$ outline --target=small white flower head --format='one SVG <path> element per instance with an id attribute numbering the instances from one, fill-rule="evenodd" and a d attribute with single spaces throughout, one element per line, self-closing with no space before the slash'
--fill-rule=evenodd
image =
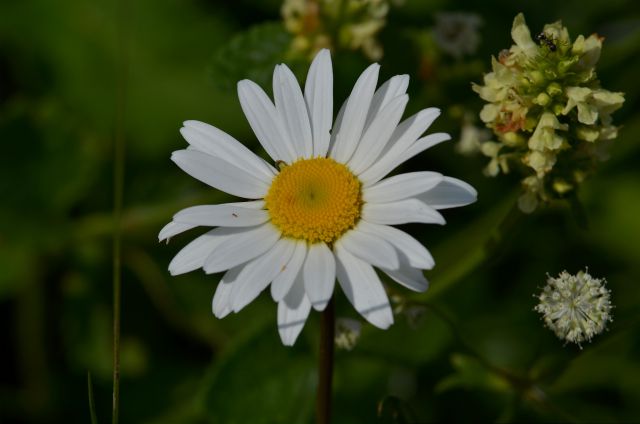
<path id="1" fill-rule="evenodd" d="M 594 278 L 585 270 L 572 275 L 564 270 L 557 278 L 548 277 L 547 284 L 541 293 L 537 296 L 539 303 L 534 309 L 540 313 L 547 327 L 554 331 L 558 338 L 580 345 L 583 341 L 590 341 L 592 337 L 602 332 L 612 319 L 611 310 L 610 292 L 605 286 L 606 280 Z"/>
<path id="2" fill-rule="evenodd" d="M 441 49 L 455 58 L 460 59 L 466 55 L 473 55 L 476 51 L 481 39 L 479 29 L 482 25 L 482 19 L 477 14 L 463 13 L 438 13 L 436 16 L 436 24 L 433 30 L 433 38 Z"/>
<path id="3" fill-rule="evenodd" d="M 397 293 L 391 296 L 391 302 L 395 305 L 393 310 L 394 314 L 400 316 L 400 315 L 404 316 L 410 328 L 415 329 L 419 327 L 424 320 L 427 310 L 426 306 L 411 301 L 406 297 Z"/>
<path id="4" fill-rule="evenodd" d="M 339 318 L 336 322 L 335 344 L 337 348 L 351 351 L 356 345 L 360 337 L 362 324 L 357 320 L 346 318 Z"/>
<path id="5" fill-rule="evenodd" d="M 467 113 L 464 117 L 458 142 L 455 146 L 455 150 L 459 153 L 466 156 L 470 156 L 480 151 L 483 144 L 491 139 L 491 132 L 485 128 L 481 128 L 475 125 L 474 117 Z"/>

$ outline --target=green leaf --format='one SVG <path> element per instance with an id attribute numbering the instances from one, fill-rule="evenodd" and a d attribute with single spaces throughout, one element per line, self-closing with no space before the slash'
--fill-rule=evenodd
<path id="1" fill-rule="evenodd" d="M 218 363 L 213 376 L 204 389 L 204 406 L 209 421 L 216 423 L 240 424 L 249 423 L 255 424 L 266 423 L 308 423 L 312 414 L 315 392 L 315 367 L 311 360 L 312 356 L 303 345 L 303 340 L 299 340 L 295 349 L 283 346 L 273 326 L 260 326 L 252 336 L 227 353 Z M 270 318 L 267 323 L 273 324 Z"/>
<path id="2" fill-rule="evenodd" d="M 403 400 L 395 396 L 388 395 L 378 402 L 378 416 L 382 422 L 391 422 L 395 424 L 406 424 L 410 422 L 410 413 L 406 404 Z"/>
<path id="3" fill-rule="evenodd" d="M 493 372 L 486 367 L 477 359 L 467 355 L 459 354 L 453 354 L 450 361 L 455 369 L 455 372 L 438 383 L 436 387 L 436 391 L 441 392 L 458 388 L 475 389 L 487 390 L 501 392 L 507 392 L 510 388 L 510 384 L 502 377 Z"/>
<path id="4" fill-rule="evenodd" d="M 432 300 L 453 287 L 486 261 L 494 257 L 503 242 L 513 238 L 519 222 L 522 218 L 522 214 L 515 205 L 516 191 L 505 196 L 502 201 L 494 205 L 486 212 L 464 228 L 433 248 L 433 255 L 437 262 L 436 268 L 426 275 L 433 284 L 425 293 L 414 296 L 415 300 Z"/>
<path id="5" fill-rule="evenodd" d="M 280 22 L 269 22 L 252 27 L 248 30 L 235 36 L 228 44 L 222 46 L 214 55 L 211 65 L 210 75 L 213 83 L 222 88 L 233 89 L 239 80 L 247 78 L 264 87 L 270 85 L 272 73 L 275 65 L 283 61 L 291 41 L 291 35 L 287 32 Z"/>

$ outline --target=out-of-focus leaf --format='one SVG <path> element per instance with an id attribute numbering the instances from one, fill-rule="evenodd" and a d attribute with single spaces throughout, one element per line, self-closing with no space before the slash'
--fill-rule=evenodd
<path id="1" fill-rule="evenodd" d="M 403 400 L 395 396 L 387 396 L 378 402 L 378 416 L 382 422 L 391 422 L 395 424 L 405 424 L 411 422 L 407 405 Z"/>
<path id="2" fill-rule="evenodd" d="M 315 396 L 315 369 L 310 353 L 302 346 L 303 340 L 299 340 L 295 349 L 283 346 L 273 326 L 260 326 L 257 332 L 251 337 L 230 350 L 218 363 L 213 376 L 206 384 L 203 400 L 209 422 L 235 424 L 285 423 L 289 424 L 309 422 L 312 413 Z M 273 324 L 270 320 L 274 317 L 269 317 L 269 324 Z"/>
<path id="3" fill-rule="evenodd" d="M 270 86 L 274 66 L 283 61 L 291 40 L 291 36 L 279 22 L 270 22 L 255 26 L 231 39 L 229 43 L 221 47 L 214 55 L 211 65 L 211 77 L 213 82 L 222 88 L 233 89 L 239 80 L 247 78 L 264 87 Z"/>
<path id="4" fill-rule="evenodd" d="M 514 223 L 521 214 L 514 206 L 516 197 L 511 193 L 503 198 L 501 202 L 494 205 L 486 212 L 465 228 L 433 248 L 433 255 L 438 262 L 433 272 L 429 272 L 427 276 L 433 284 L 424 294 L 416 295 L 415 299 L 434 299 L 460 281 L 482 263 L 495 257 L 495 252 L 491 250 L 506 239 L 512 237 L 515 231 L 513 227 Z"/>
<path id="5" fill-rule="evenodd" d="M 423 322 L 414 329 L 405 322 L 405 317 L 401 315 L 395 317 L 397 321 L 389 330 L 383 332 L 366 324 L 360 341 L 351 354 L 356 355 L 363 353 L 380 358 L 394 359 L 403 364 L 425 364 L 437 359 L 452 341 L 451 333 L 447 325 L 427 311 Z"/>
<path id="6" fill-rule="evenodd" d="M 111 340 L 112 336 L 111 317 L 107 306 L 93 301 L 90 295 L 95 294 L 96 287 L 92 287 L 91 281 L 87 280 L 83 274 L 77 273 L 71 273 L 63 279 L 64 307 L 60 322 L 61 333 L 63 337 L 63 345 L 70 362 L 77 371 L 89 370 L 97 381 L 110 379 L 112 371 L 112 353 Z M 76 319 L 80 315 L 84 319 Z"/>
<path id="7" fill-rule="evenodd" d="M 2 269 L 2 273 L 0 273 L 0 300 L 13 295 L 27 279 L 32 270 L 32 263 L 36 260 L 30 251 L 31 246 L 22 244 L 14 245 L 8 243 L 0 237 L 0 269 Z"/>
<path id="8" fill-rule="evenodd" d="M 569 360 L 569 356 L 568 353 L 564 355 L 558 354 L 549 354 L 539 358 L 531 368 L 529 374 L 532 380 L 544 383 L 548 380 L 553 381 L 557 379 L 567 367 Z M 562 350 L 560 353 L 564 353 Z"/>
<path id="9" fill-rule="evenodd" d="M 589 199 L 592 213 L 592 220 L 597 222 L 591 234 L 604 245 L 621 257 L 632 263 L 637 263 L 640 258 L 640 250 L 637 245 L 640 238 L 640 226 L 637 221 L 640 214 L 640 202 L 638 202 L 638 185 L 636 177 L 630 173 L 598 183 L 594 181 L 594 188 Z"/>
<path id="10" fill-rule="evenodd" d="M 633 397 L 640 402 L 640 381 L 637 377 L 640 373 L 640 367 L 636 361 L 637 349 L 637 343 L 634 339 L 639 326 L 637 322 L 625 331 L 618 331 L 616 335 L 611 335 L 599 345 L 585 347 L 585 350 L 566 366 L 562 373 L 552 386 L 552 390 L 557 393 L 568 392 L 575 390 L 587 390 L 608 388 L 614 391 L 622 391 L 627 396 Z"/>
<path id="11" fill-rule="evenodd" d="M 467 355 L 461 354 L 453 354 L 451 357 L 451 362 L 455 370 L 454 374 L 450 375 L 438 383 L 435 388 L 439 393 L 458 388 L 487 390 L 501 392 L 507 392 L 510 388 L 509 383 L 502 377 L 493 372 L 486 367 L 477 359 Z"/>

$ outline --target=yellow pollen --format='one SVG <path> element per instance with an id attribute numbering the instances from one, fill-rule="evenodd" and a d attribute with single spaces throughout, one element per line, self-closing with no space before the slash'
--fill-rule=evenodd
<path id="1" fill-rule="evenodd" d="M 273 180 L 265 200 L 272 223 L 281 230 L 284 236 L 304 240 L 313 243 L 323 242 L 332 243 L 358 222 L 360 216 L 362 203 L 361 194 L 361 183 L 346 166 L 331 159 L 318 157 L 313 159 L 301 159 L 288 166 L 282 167 L 281 171 Z"/>

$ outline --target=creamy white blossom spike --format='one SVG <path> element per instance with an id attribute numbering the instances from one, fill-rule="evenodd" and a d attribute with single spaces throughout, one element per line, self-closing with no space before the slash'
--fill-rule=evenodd
<path id="1" fill-rule="evenodd" d="M 333 78 L 329 51 L 321 50 L 312 62 L 303 92 L 290 69 L 279 64 L 273 73 L 274 102 L 254 83 L 245 79 L 237 85 L 242 108 L 258 140 L 275 163 L 269 164 L 224 132 L 207 124 L 196 121 L 186 121 L 180 131 L 190 145 L 186 150 L 175 152 L 172 159 L 186 172 L 210 186 L 251 201 L 189 207 L 175 214 L 173 220 L 160 231 L 159 239 L 164 240 L 197 227 L 216 227 L 193 240 L 176 255 L 168 267 L 173 276 L 201 268 L 207 273 L 225 272 L 215 292 L 212 303 L 213 314 L 219 318 L 241 310 L 269 286 L 272 298 L 278 304 L 277 321 L 280 336 L 284 345 L 294 345 L 312 309 L 323 310 L 334 294 L 336 280 L 355 309 L 371 324 L 384 329 L 393 324 L 393 313 L 383 284 L 374 267 L 409 290 L 424 291 L 429 285 L 421 270 L 432 268 L 435 263 L 430 253 L 418 240 L 391 225 L 413 222 L 444 224 L 444 218 L 437 210 L 469 204 L 476 200 L 476 191 L 464 182 L 435 172 L 423 171 L 383 178 L 408 159 L 449 138 L 448 134 L 440 133 L 422 136 L 440 112 L 437 108 L 428 108 L 399 124 L 407 102 L 408 75 L 394 76 L 376 90 L 379 65 L 373 64 L 360 76 L 333 124 Z"/>

